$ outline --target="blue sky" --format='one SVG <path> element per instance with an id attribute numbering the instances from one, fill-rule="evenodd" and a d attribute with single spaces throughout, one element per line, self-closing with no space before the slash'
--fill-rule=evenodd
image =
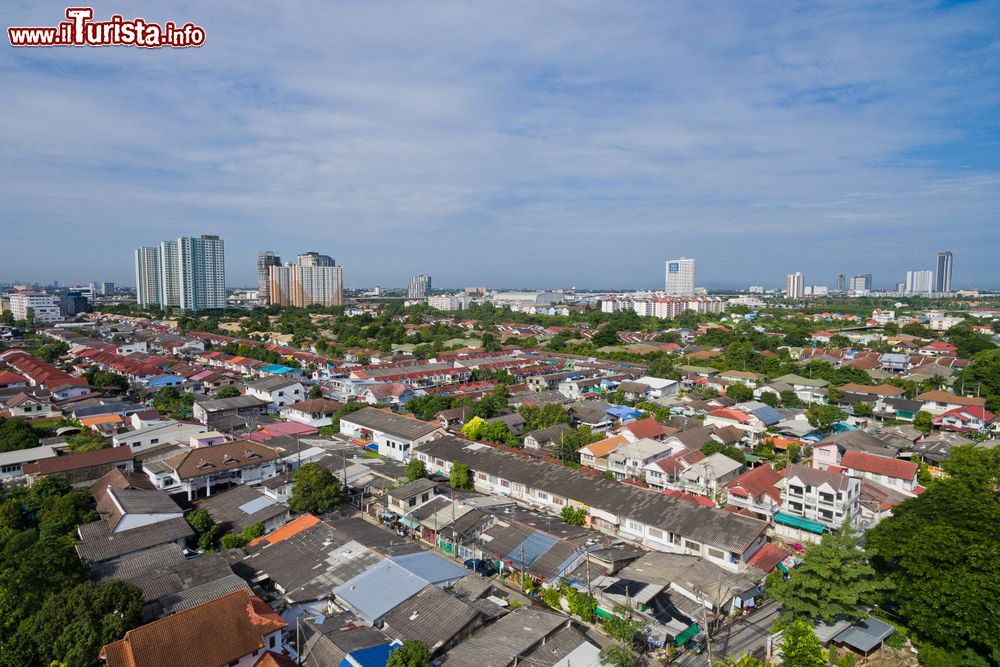
<path id="1" fill-rule="evenodd" d="M 192 21 L 206 28 L 207 43 L 199 49 L 72 48 L 0 50 L 0 78 L 6 98 L 0 121 L 1 280 L 132 281 L 131 249 L 181 235 L 220 234 L 226 241 L 228 283 L 252 284 L 257 250 L 326 252 L 338 259 L 349 286 L 403 285 L 410 274 L 430 273 L 436 286 L 662 287 L 663 260 L 681 255 L 698 258 L 698 284 L 711 287 L 783 284 L 786 272 L 803 271 L 807 284 L 833 284 L 837 274 L 872 273 L 876 287 L 895 285 L 908 269 L 933 269 L 936 250 L 955 252 L 955 287 L 1000 288 L 1000 3 L 850 2 L 341 2 L 254 2 L 116 2 L 93 7 L 99 20 L 116 13 L 162 23 Z M 56 25 L 66 5 L 36 1 L 7 3 L 3 25 Z"/>

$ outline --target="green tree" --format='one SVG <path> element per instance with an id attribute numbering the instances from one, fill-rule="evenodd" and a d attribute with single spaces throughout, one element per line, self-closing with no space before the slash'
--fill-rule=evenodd
<path id="1" fill-rule="evenodd" d="M 827 662 L 823 653 L 822 645 L 809 622 L 799 620 L 791 623 L 783 630 L 783 642 L 781 646 L 782 658 L 782 667 L 826 667 Z"/>
<path id="2" fill-rule="evenodd" d="M 781 398 L 775 393 L 770 391 L 766 391 L 761 393 L 759 400 L 763 403 L 772 407 L 777 407 Z"/>
<path id="3" fill-rule="evenodd" d="M 582 526 L 586 523 L 587 511 L 583 508 L 576 508 L 566 504 L 563 508 L 560 514 L 561 518 L 566 524 L 574 526 Z"/>
<path id="4" fill-rule="evenodd" d="M 570 417 L 568 411 L 561 405 L 557 403 L 548 403 L 540 406 L 530 405 L 522 405 L 518 410 L 519 414 L 525 419 L 525 431 L 532 431 L 560 424 L 570 424 Z"/>
<path id="5" fill-rule="evenodd" d="M 729 458 L 742 464 L 746 464 L 746 457 L 744 452 L 737 447 L 725 445 L 715 440 L 708 440 L 701 448 L 702 453 L 706 456 L 716 453 L 721 453 Z"/>
<path id="6" fill-rule="evenodd" d="M 500 350 L 501 346 L 495 335 L 491 333 L 484 333 L 481 338 L 483 350 L 487 352 L 494 352 Z"/>
<path id="7" fill-rule="evenodd" d="M 806 416 L 809 422 L 813 427 L 822 432 L 827 432 L 838 422 L 846 418 L 846 413 L 835 406 L 826 404 L 814 403 L 806 411 Z"/>
<path id="8" fill-rule="evenodd" d="M 737 402 L 743 402 L 753 400 L 753 390 L 743 383 L 735 382 L 728 387 L 726 391 L 726 396 Z"/>
<path id="9" fill-rule="evenodd" d="M 465 437 L 471 440 L 476 441 L 481 439 L 487 426 L 486 420 L 479 416 L 475 416 L 462 426 L 461 431 Z"/>
<path id="10" fill-rule="evenodd" d="M 933 427 L 933 416 L 931 413 L 924 411 L 919 411 L 915 417 L 913 422 L 914 428 L 924 433 L 929 433 Z"/>
<path id="11" fill-rule="evenodd" d="M 431 654 L 425 643 L 419 640 L 406 640 L 399 647 L 391 652 L 385 667 L 429 667 L 431 660 Z"/>
<path id="12" fill-rule="evenodd" d="M 340 502 L 342 488 L 340 483 L 329 470 L 315 463 L 305 463 L 294 473 L 292 492 L 289 502 L 289 508 L 298 513 L 322 514 L 338 506 Z"/>
<path id="13" fill-rule="evenodd" d="M 80 452 L 95 451 L 106 448 L 111 444 L 96 432 L 88 428 L 77 434 L 68 437 L 67 442 L 71 450 L 75 452 Z"/>
<path id="14" fill-rule="evenodd" d="M 99 651 L 105 645 L 119 639 L 129 630 L 142 624 L 142 591 L 134 584 L 123 581 L 111 580 L 103 583 L 86 582 L 48 597 L 42 605 L 18 630 L 21 639 L 14 642 L 32 646 L 40 664 L 60 663 L 72 667 L 86 667 L 96 664 Z"/>
<path id="15" fill-rule="evenodd" d="M 717 661 L 716 666 L 714 667 L 763 667 L 763 663 L 754 656 L 747 654 L 739 658 L 735 658 L 731 656 L 727 656 L 724 660 Z"/>
<path id="16" fill-rule="evenodd" d="M 1000 540 L 996 531 L 1000 523 L 1000 451 L 965 446 L 954 448 L 943 466 L 946 476 L 930 485 L 924 493 L 897 506 L 892 515 L 866 534 L 866 544 L 877 569 L 893 587 L 893 599 L 899 606 L 899 615 L 918 639 L 955 654 L 970 650 L 985 659 L 995 661 L 1000 654 L 1000 614 L 986 612 L 1000 597 Z"/>
<path id="17" fill-rule="evenodd" d="M 323 398 L 323 394 L 322 387 L 318 385 L 313 385 L 310 389 L 308 393 L 308 399 L 318 399 Z"/>
<path id="18" fill-rule="evenodd" d="M 994 413 L 1000 413 L 1000 349 L 992 349 L 979 352 L 973 358 L 973 363 L 961 372 L 961 376 L 967 387 L 976 386 L 981 388 L 981 394 L 986 398 L 987 408 Z"/>
<path id="19" fill-rule="evenodd" d="M 459 462 L 454 462 L 452 465 L 449 478 L 450 484 L 454 489 L 461 490 L 470 490 L 474 488 L 469 468 L 466 464 Z"/>
<path id="20" fill-rule="evenodd" d="M 855 404 L 853 410 L 855 416 L 862 417 L 871 417 L 874 413 L 874 408 L 873 404 L 865 402 L 860 402 Z"/>
<path id="21" fill-rule="evenodd" d="M 780 399 L 783 406 L 787 408 L 793 408 L 802 407 L 803 404 L 794 391 L 789 389 L 790 390 L 784 390 L 780 392 Z"/>
<path id="22" fill-rule="evenodd" d="M 216 395 L 216 398 L 221 399 L 227 398 L 236 397 L 241 395 L 239 388 L 234 385 L 229 385 L 219 390 Z"/>
<path id="23" fill-rule="evenodd" d="M 215 524 L 215 522 L 207 511 L 207 510 L 199 508 L 192 511 L 186 517 L 187 522 L 194 532 L 199 535 L 209 532 Z"/>
<path id="24" fill-rule="evenodd" d="M 842 530 L 825 534 L 819 544 L 809 549 L 803 562 L 788 580 L 776 575 L 768 581 L 768 594 L 783 603 L 784 608 L 783 619 L 810 621 L 820 618 L 832 623 L 838 617 L 857 619 L 864 615 L 860 607 L 861 603 L 868 600 L 884 587 L 876 578 L 874 569 L 867 561 L 865 553 L 855 546 L 856 537 L 846 524 Z"/>
<path id="25" fill-rule="evenodd" d="M 610 667 L 635 667 L 636 663 L 635 655 L 631 649 L 618 643 L 610 643 L 599 652 L 599 659 L 602 665 Z"/>
<path id="26" fill-rule="evenodd" d="M 0 452 L 7 452 L 35 447 L 39 445 L 39 435 L 24 418 L 17 418 L 5 419 L 0 416 Z"/>
<path id="27" fill-rule="evenodd" d="M 406 467 L 406 476 L 408 481 L 413 481 L 427 477 L 427 471 L 424 462 L 418 458 L 412 458 L 408 463 Z"/>
<path id="28" fill-rule="evenodd" d="M 632 611 L 628 606 L 621 604 L 616 604 L 613 608 L 613 615 L 602 620 L 602 624 L 605 630 L 610 637 L 622 643 L 627 646 L 631 646 L 635 640 L 636 636 L 645 624 L 640 620 L 633 617 Z"/>

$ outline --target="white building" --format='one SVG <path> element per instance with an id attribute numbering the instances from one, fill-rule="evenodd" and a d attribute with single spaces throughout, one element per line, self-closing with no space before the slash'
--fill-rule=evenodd
<path id="1" fill-rule="evenodd" d="M 665 292 L 672 295 L 683 296 L 693 296 L 695 292 L 695 259 L 683 258 L 672 260 L 667 260 L 665 264 Z"/>
<path id="2" fill-rule="evenodd" d="M 438 295 L 428 297 L 427 302 L 428 306 L 440 310 L 450 311 L 455 310 L 460 310 L 465 308 L 466 298 L 464 294 L 457 294 L 453 295 Z"/>
<path id="3" fill-rule="evenodd" d="M 141 247 L 134 252 L 134 261 L 137 291 L 137 303 L 141 306 L 155 305 L 165 307 L 175 307 L 190 311 L 226 308 L 224 242 L 216 235 L 203 235 L 199 237 L 182 237 L 174 241 L 162 241 L 158 247 Z"/>
<path id="4" fill-rule="evenodd" d="M 907 294 L 928 294 L 932 292 L 933 286 L 933 272 L 928 270 L 920 270 L 916 271 L 907 271 L 906 275 L 905 290 Z"/>
<path id="5" fill-rule="evenodd" d="M 786 297 L 790 299 L 798 299 L 803 297 L 805 292 L 804 277 L 800 271 L 793 274 L 788 274 L 786 286 Z"/>
<path id="6" fill-rule="evenodd" d="M 31 292 L 23 290 L 17 290 L 10 295 L 10 308 L 15 320 L 26 320 L 31 316 L 36 323 L 48 323 L 62 321 L 58 298 L 43 292 Z"/>
<path id="7" fill-rule="evenodd" d="M 315 304 L 326 306 L 340 306 L 344 304 L 343 293 L 343 270 L 331 257 L 313 252 L 300 254 L 297 263 L 269 267 L 269 303 L 278 305 L 304 307 Z"/>
<path id="8" fill-rule="evenodd" d="M 115 435 L 111 438 L 114 446 L 129 446 L 133 452 L 141 452 L 146 451 L 154 447 L 170 443 L 186 443 L 192 436 L 207 432 L 207 425 L 176 421 L 166 421 L 164 422 L 155 422 L 147 426 Z"/>
<path id="9" fill-rule="evenodd" d="M 299 381 L 278 376 L 273 376 L 257 380 L 247 385 L 246 394 L 268 402 L 268 412 L 280 412 L 285 406 L 306 399 L 306 391 L 303 384 Z"/>
<path id="10" fill-rule="evenodd" d="M 839 529 L 846 519 L 853 521 L 853 517 L 857 514 L 860 497 L 860 479 L 845 474 L 826 471 L 789 463 L 784 470 L 785 485 L 782 489 L 782 511 L 793 516 L 820 522 L 829 529 Z"/>

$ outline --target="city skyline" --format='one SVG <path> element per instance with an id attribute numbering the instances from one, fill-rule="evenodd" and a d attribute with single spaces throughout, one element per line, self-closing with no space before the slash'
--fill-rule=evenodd
<path id="1" fill-rule="evenodd" d="M 568 7 L 443 4 L 385 21 L 377 7 L 323 5 L 307 27 L 248 6 L 235 19 L 226 8 L 202 4 L 187 11 L 210 35 L 202 48 L 143 53 L 133 49 L 6 49 L 0 55 L 12 94 L 0 135 L 12 156 L 0 169 L 5 244 L 16 249 L 5 262 L 0 280 L 129 281 L 130 269 L 116 259 L 133 250 L 135 239 L 215 233 L 228 240 L 232 285 L 255 285 L 254 257 L 261 246 L 333 248 L 352 285 L 405 284 L 407 277 L 422 270 L 421 254 L 448 257 L 434 272 L 439 284 L 654 287 L 662 283 L 662 261 L 672 247 L 698 259 L 702 286 L 781 285 L 783 274 L 802 266 L 831 285 L 838 274 L 874 273 L 876 285 L 931 262 L 943 235 L 961 261 L 952 288 L 1000 288 L 988 238 L 1000 209 L 1000 135 L 995 122 L 1000 101 L 1000 71 L 991 66 L 1000 7 L 995 3 L 907 4 L 847 7 L 816 2 L 802 8 L 604 3 Z M 10 7 L 8 20 L 14 25 L 47 25 L 52 8 L 23 2 Z M 267 23 L 269 38 L 249 52 L 243 41 L 247 28 Z M 165 21 L 174 11 L 150 6 L 148 13 Z"/>

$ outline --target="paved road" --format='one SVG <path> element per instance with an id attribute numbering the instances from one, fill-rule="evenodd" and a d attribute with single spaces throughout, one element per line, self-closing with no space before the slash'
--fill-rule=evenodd
<path id="1" fill-rule="evenodd" d="M 730 656 L 738 658 L 743 655 L 756 652 L 762 656 L 769 630 L 780 610 L 780 605 L 773 601 L 768 600 L 761 607 L 748 617 L 741 617 L 731 622 L 727 623 L 712 636 L 711 641 L 712 657 L 717 660 Z M 706 651 L 700 654 L 687 653 L 677 660 L 675 664 L 684 667 L 709 667 L 708 653 Z"/>

